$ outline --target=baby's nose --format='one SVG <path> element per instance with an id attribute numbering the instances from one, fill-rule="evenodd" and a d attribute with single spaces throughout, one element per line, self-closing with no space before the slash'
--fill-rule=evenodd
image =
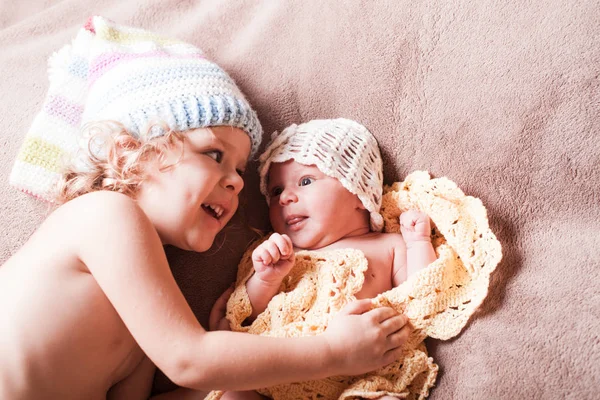
<path id="1" fill-rule="evenodd" d="M 280 196 L 279 200 L 281 205 L 286 205 L 297 201 L 298 200 L 296 195 L 293 191 L 289 189 L 285 189 L 280 195 Z"/>

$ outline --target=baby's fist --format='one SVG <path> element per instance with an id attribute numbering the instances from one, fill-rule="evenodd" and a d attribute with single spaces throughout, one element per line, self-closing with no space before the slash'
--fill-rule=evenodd
<path id="1" fill-rule="evenodd" d="M 399 218 L 400 224 L 400 229 L 405 242 L 427 241 L 431 241 L 431 226 L 430 219 L 427 214 L 417 210 L 410 210 L 401 214 Z"/>
<path id="2" fill-rule="evenodd" d="M 269 238 L 258 246 L 252 253 L 252 260 L 256 275 L 263 281 L 269 283 L 280 283 L 289 272 L 293 266 L 295 261 L 295 255 L 292 242 L 288 236 L 284 234 L 273 233 Z"/>

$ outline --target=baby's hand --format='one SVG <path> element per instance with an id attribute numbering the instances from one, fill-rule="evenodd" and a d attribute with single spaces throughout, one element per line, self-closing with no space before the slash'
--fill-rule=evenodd
<path id="1" fill-rule="evenodd" d="M 295 255 L 291 239 L 286 234 L 282 235 L 274 232 L 269 238 L 255 249 L 252 254 L 252 260 L 256 276 L 264 282 L 279 285 L 285 276 L 287 275 L 294 265 L 295 259 Z"/>
<path id="2" fill-rule="evenodd" d="M 226 330 L 231 330 L 230 327 L 229 322 L 226 318 L 226 311 L 227 303 L 230 297 L 234 290 L 234 286 L 232 285 L 219 297 L 213 306 L 210 313 L 209 320 L 209 331 Z"/>
<path id="3" fill-rule="evenodd" d="M 431 227 L 430 218 L 423 212 L 416 210 L 410 210 L 401 214 L 399 219 L 400 223 L 400 229 L 405 242 L 420 242 L 424 241 L 428 242 L 431 241 Z"/>

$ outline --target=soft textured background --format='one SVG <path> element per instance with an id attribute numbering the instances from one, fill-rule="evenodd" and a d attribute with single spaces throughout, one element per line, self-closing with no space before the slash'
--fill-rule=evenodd
<path id="1" fill-rule="evenodd" d="M 429 348 L 442 369 L 431 399 L 562 398 L 598 398 L 600 369 L 599 346 L 600 192 L 600 4 L 596 1 L 403 1 L 235 1 L 130 0 L 126 1 L 70 0 L 0 1 L 0 263 L 5 260 L 24 243 L 43 218 L 48 208 L 7 185 L 11 165 L 35 112 L 39 110 L 47 86 L 46 59 L 55 50 L 71 39 L 90 14 L 100 14 L 124 24 L 136 25 L 197 44 L 236 79 L 258 112 L 267 134 L 292 123 L 327 117 L 349 117 L 364 123 L 378 139 L 384 157 L 386 182 L 402 179 L 409 172 L 420 168 L 453 179 L 466 193 L 481 198 L 488 209 L 491 226 L 503 245 L 504 258 L 493 276 L 489 297 L 461 335 L 450 342 L 429 341 Z M 201 322 L 205 323 L 212 302 L 235 277 L 236 263 L 252 236 L 241 221 L 225 232 L 208 256 L 168 249 L 175 276 Z M 258 193 L 256 172 L 251 169 L 247 181 L 247 219 L 255 226 L 266 227 L 266 206 Z M 168 381 L 159 375 L 155 389 L 161 391 L 169 387 Z"/>

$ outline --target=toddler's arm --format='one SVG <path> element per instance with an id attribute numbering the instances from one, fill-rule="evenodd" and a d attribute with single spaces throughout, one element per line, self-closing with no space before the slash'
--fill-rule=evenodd
<path id="1" fill-rule="evenodd" d="M 252 256 L 253 265 L 255 272 L 252 276 L 246 283 L 246 288 L 252 307 L 252 313 L 248 319 L 253 320 L 265 310 L 268 304 L 273 297 L 279 290 L 282 281 L 293 267 L 295 260 L 295 256 L 291 240 L 286 234 L 282 235 L 274 232 L 268 239 L 262 243 L 253 251 Z"/>
<path id="2" fill-rule="evenodd" d="M 114 308 L 133 337 L 154 364 L 179 386 L 197 389 L 245 390 L 297 381 L 320 379 L 332 375 L 353 375 L 376 369 L 392 361 L 401 354 L 401 345 L 408 335 L 405 317 L 399 315 L 389 308 L 370 309 L 370 301 L 354 303 L 332 321 L 324 334 L 306 338 L 272 338 L 225 331 L 206 332 L 199 323 L 178 287 L 168 265 L 160 238 L 149 219 L 132 199 L 120 194 L 108 192 L 99 192 L 86 195 L 71 201 L 56 211 L 65 220 L 64 243 L 80 259 L 82 272 L 91 274 Z"/>
<path id="3" fill-rule="evenodd" d="M 396 270 L 394 276 L 394 286 L 397 286 L 414 273 L 426 267 L 438 258 L 437 257 L 431 242 L 431 226 L 430 219 L 426 214 L 416 210 L 410 210 L 401 214 L 400 219 L 400 228 L 406 247 L 406 255 L 405 274 L 401 274 Z M 395 261 L 395 269 L 397 268 Z"/>

